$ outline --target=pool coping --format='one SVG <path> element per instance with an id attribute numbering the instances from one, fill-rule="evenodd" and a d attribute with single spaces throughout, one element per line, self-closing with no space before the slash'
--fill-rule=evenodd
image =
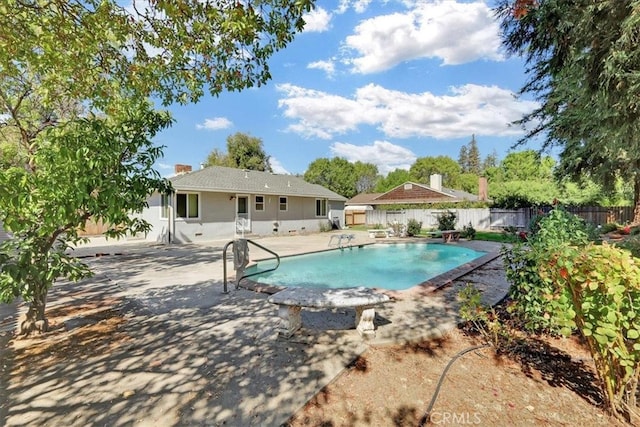
<path id="1" fill-rule="evenodd" d="M 419 283 L 407 289 L 401 290 L 391 290 L 380 288 L 371 288 L 379 292 L 384 293 L 395 299 L 403 299 L 418 294 L 435 293 L 449 286 L 455 281 L 501 256 L 501 253 L 497 251 L 479 251 L 483 252 L 487 252 L 485 255 L 451 269 L 446 272 Z M 339 248 L 331 248 L 320 250 L 292 254 L 279 257 L 281 258 L 340 250 L 352 247 L 360 247 L 379 244 L 405 244 L 428 243 L 439 245 L 452 245 L 457 243 L 449 243 L 433 242 L 428 239 L 395 239 L 391 241 L 386 241 L 349 245 Z M 273 294 L 288 288 L 283 286 L 265 284 L 255 281 L 249 277 L 240 279 L 239 287 L 251 291 L 269 294 Z M 247 267 L 252 266 L 262 261 L 275 259 L 272 257 L 267 257 L 254 260 Z"/>

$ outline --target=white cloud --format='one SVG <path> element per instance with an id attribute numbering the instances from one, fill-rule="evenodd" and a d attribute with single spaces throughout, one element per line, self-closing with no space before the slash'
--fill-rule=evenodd
<path id="1" fill-rule="evenodd" d="M 381 174 L 385 175 L 396 169 L 404 169 L 408 170 L 418 157 L 412 151 L 403 147 L 391 143 L 387 141 L 375 141 L 372 145 L 362 146 L 338 142 L 332 144 L 331 150 L 334 155 L 345 158 L 351 162 L 361 161 L 362 162 L 375 164 Z"/>
<path id="2" fill-rule="evenodd" d="M 308 13 L 304 14 L 303 18 L 305 22 L 305 24 L 303 32 L 323 32 L 328 31 L 330 27 L 330 23 L 332 15 L 324 9 L 320 7 L 316 7 L 315 9 Z"/>
<path id="3" fill-rule="evenodd" d="M 349 98 L 287 84 L 276 86 L 285 96 L 279 100 L 279 107 L 284 109 L 284 116 L 296 121 L 286 129 L 309 138 L 330 139 L 337 135 L 355 131 L 362 125 L 376 126 L 386 137 L 395 138 L 430 137 L 439 139 L 463 137 L 470 134 L 494 136 L 521 135 L 522 129 L 508 125 L 537 107 L 536 102 L 518 100 L 511 91 L 494 86 L 483 86 L 471 84 L 450 88 L 450 94 L 438 95 L 428 92 L 414 94 L 386 89 L 378 85 L 370 84 L 358 89 L 353 98 Z"/>
<path id="4" fill-rule="evenodd" d="M 279 174 L 290 174 L 290 172 L 286 169 L 284 167 L 280 162 L 280 161 L 273 157 L 269 157 L 269 163 L 274 173 Z"/>
<path id="5" fill-rule="evenodd" d="M 372 0 L 340 0 L 336 13 L 342 14 L 347 11 L 351 6 L 356 13 L 362 13 L 366 11 L 368 7 Z"/>
<path id="6" fill-rule="evenodd" d="M 216 117 L 211 119 L 205 119 L 204 124 L 197 124 L 196 127 L 197 129 L 216 130 L 225 129 L 229 128 L 233 126 L 232 122 L 226 118 L 222 117 Z"/>
<path id="7" fill-rule="evenodd" d="M 174 166 L 169 164 L 163 163 L 161 163 L 161 162 L 157 164 L 158 168 L 163 169 L 174 169 Z"/>
<path id="8" fill-rule="evenodd" d="M 333 61 L 314 61 L 316 62 L 309 63 L 307 66 L 308 69 L 316 69 L 323 70 L 329 78 L 333 77 L 335 73 L 335 65 Z"/>
<path id="9" fill-rule="evenodd" d="M 392 68 L 402 62 L 423 58 L 440 58 L 443 65 L 453 65 L 471 62 L 482 59 L 499 61 L 504 59 L 501 49 L 501 43 L 499 25 L 488 5 L 481 1 L 470 3 L 463 3 L 448 0 L 425 3 L 417 3 L 412 11 L 379 16 L 362 21 L 355 29 L 355 33 L 345 39 L 345 48 L 356 53 L 356 57 L 349 60 L 353 72 L 365 74 L 379 72 Z"/>

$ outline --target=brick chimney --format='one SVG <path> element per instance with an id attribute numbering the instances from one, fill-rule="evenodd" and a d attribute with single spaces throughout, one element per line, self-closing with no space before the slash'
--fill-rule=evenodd
<path id="1" fill-rule="evenodd" d="M 179 175 L 188 173 L 192 171 L 192 166 L 190 165 L 179 164 L 175 164 L 175 170 L 174 170 L 176 175 Z"/>
<path id="2" fill-rule="evenodd" d="M 488 182 L 486 177 L 479 177 L 479 181 L 478 200 L 481 201 L 487 201 L 488 199 Z"/>

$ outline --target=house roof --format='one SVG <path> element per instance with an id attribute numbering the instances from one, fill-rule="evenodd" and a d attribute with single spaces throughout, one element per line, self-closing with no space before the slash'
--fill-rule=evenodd
<path id="1" fill-rule="evenodd" d="M 467 192 L 445 188 L 436 189 L 425 184 L 410 182 L 406 182 L 392 189 L 385 193 L 365 193 L 357 195 L 346 202 L 346 205 L 357 205 L 414 204 L 436 203 L 445 202 L 478 201 L 478 196 Z"/>
<path id="2" fill-rule="evenodd" d="M 218 166 L 209 167 L 169 178 L 174 188 L 180 191 L 200 191 L 234 193 L 266 194 L 273 195 L 311 197 L 324 198 L 339 201 L 346 201 L 346 198 L 320 185 L 308 183 L 301 178 L 291 175 L 284 175 L 258 171 L 238 169 Z"/>
<path id="3" fill-rule="evenodd" d="M 347 204 L 352 205 L 370 205 L 375 199 L 377 197 L 383 194 L 384 193 L 362 193 L 355 196 L 347 201 Z"/>

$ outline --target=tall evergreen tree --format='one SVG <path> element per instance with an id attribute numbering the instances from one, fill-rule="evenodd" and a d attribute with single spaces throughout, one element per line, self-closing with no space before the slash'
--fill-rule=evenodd
<path id="1" fill-rule="evenodd" d="M 501 22 L 505 45 L 511 53 L 525 57 L 528 79 L 521 92 L 532 95 L 540 101 L 540 106 L 521 120 L 521 124 L 529 126 L 525 139 L 542 138 L 544 148 L 559 147 L 560 163 L 557 169 L 557 174 L 576 178 L 588 177 L 606 189 L 612 189 L 620 176 L 634 186 L 635 223 L 640 223 L 640 57 L 638 30 L 640 23 L 640 0 L 526 1 L 501 0 L 497 9 Z"/>
<path id="2" fill-rule="evenodd" d="M 481 171 L 481 160 L 479 151 L 475 137 L 475 135 L 472 135 L 472 138 L 467 147 L 468 157 L 467 164 L 467 168 L 466 172 L 474 174 L 479 175 Z"/>
<path id="3" fill-rule="evenodd" d="M 490 154 L 486 156 L 482 164 L 482 172 L 485 173 L 488 169 L 497 167 L 498 165 L 498 156 L 496 150 L 494 149 Z"/>
<path id="4" fill-rule="evenodd" d="M 462 173 L 466 173 L 468 172 L 469 162 L 469 157 L 468 150 L 466 145 L 462 145 L 460 149 L 458 159 L 458 164 L 460 165 Z"/>

